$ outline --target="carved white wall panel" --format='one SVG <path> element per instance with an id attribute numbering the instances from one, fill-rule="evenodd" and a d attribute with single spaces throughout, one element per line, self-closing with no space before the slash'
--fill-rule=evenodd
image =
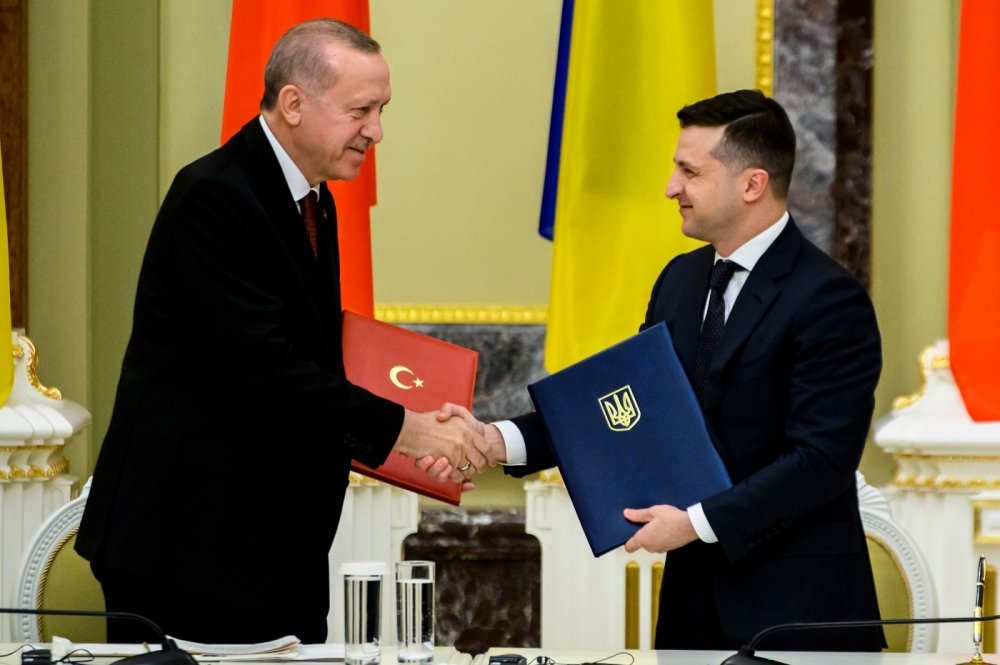
<path id="1" fill-rule="evenodd" d="M 42 386 L 36 375 L 37 354 L 31 341 L 15 331 L 12 338 L 14 359 L 14 382 L 8 399 L 0 408 L 0 597 L 4 606 L 16 606 L 15 585 L 26 548 L 30 545 L 37 530 L 50 515 L 73 498 L 76 477 L 68 475 L 68 463 L 62 454 L 63 445 L 90 422 L 90 414 L 80 406 L 62 397 L 58 390 Z M 10 620 L 0 622 L 0 641 L 10 641 Z"/>
<path id="2" fill-rule="evenodd" d="M 1000 422 L 974 422 L 969 415 L 951 373 L 947 342 L 939 341 L 921 354 L 920 362 L 923 384 L 915 395 L 897 399 L 890 414 L 878 422 L 875 429 L 875 442 L 894 458 L 897 466 L 891 487 L 885 490 L 894 517 L 917 543 L 933 574 L 939 611 L 942 616 L 970 616 L 974 606 L 975 578 L 979 555 L 985 555 L 993 564 L 1000 564 L 1000 542 L 993 542 L 988 531 L 977 529 L 977 512 L 1000 500 Z M 964 653 L 971 649 L 972 628 L 964 624 L 947 624 L 940 627 L 938 646 L 940 652 Z"/>
<path id="3" fill-rule="evenodd" d="M 629 560 L 640 564 L 639 601 L 639 624 L 640 648 L 651 649 L 651 565 L 663 560 L 663 556 L 642 551 L 630 554 L 619 548 L 598 558 L 593 556 L 567 492 L 558 474 L 542 474 L 541 480 L 526 482 L 526 531 L 539 539 L 541 546 L 541 647 L 547 649 L 607 649 L 623 648 L 625 640 L 625 569 Z"/>

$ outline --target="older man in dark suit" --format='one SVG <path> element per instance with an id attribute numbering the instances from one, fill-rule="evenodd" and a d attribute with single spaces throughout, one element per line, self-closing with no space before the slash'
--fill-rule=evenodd
<path id="1" fill-rule="evenodd" d="M 738 647 L 763 628 L 785 622 L 877 619 L 879 615 L 872 574 L 857 503 L 855 478 L 874 407 L 873 393 L 881 370 L 880 336 L 870 300 L 862 286 L 849 273 L 804 238 L 785 208 L 795 153 L 795 133 L 782 106 L 757 91 L 726 93 L 688 106 L 678 113 L 682 129 L 666 194 L 680 204 L 683 233 L 711 244 L 669 261 L 654 286 L 643 328 L 665 321 L 682 364 L 700 398 L 709 429 L 735 486 L 694 506 L 651 506 L 625 510 L 627 519 L 645 524 L 626 545 L 626 550 L 668 551 L 655 644 L 659 648 L 717 649 Z M 555 465 L 536 413 L 481 428 L 493 448 L 490 458 L 525 464 L 506 468 L 514 476 Z M 761 648 L 847 650 L 879 650 L 884 644 L 881 628 L 790 632 L 763 641 Z M 442 414 L 460 413 L 474 423 L 465 411 L 450 406 Z"/>
<path id="2" fill-rule="evenodd" d="M 476 447 L 486 445 L 464 422 L 415 413 L 349 383 L 343 371 L 336 211 L 325 180 L 355 178 L 368 150 L 382 138 L 381 113 L 390 98 L 389 70 L 376 42 L 351 26 L 335 20 L 315 20 L 292 28 L 277 44 L 267 65 L 261 115 L 251 120 L 221 148 L 179 171 L 165 199 L 151 233 L 137 288 L 132 334 L 126 351 L 112 419 L 102 447 L 76 546 L 102 583 L 108 609 L 146 614 L 171 635 L 203 642 L 260 642 L 293 633 L 305 642 L 324 642 L 329 598 L 327 555 L 337 529 L 352 457 L 374 468 L 394 449 L 417 459 L 427 455 L 469 473 L 487 463 Z M 111 621 L 108 639 L 117 642 L 155 639 L 139 624 Z"/>

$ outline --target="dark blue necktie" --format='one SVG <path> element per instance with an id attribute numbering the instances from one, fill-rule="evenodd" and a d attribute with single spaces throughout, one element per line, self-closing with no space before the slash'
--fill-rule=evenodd
<path id="1" fill-rule="evenodd" d="M 726 260 L 719 260 L 714 264 L 709 284 L 710 292 L 708 307 L 699 336 L 697 345 L 694 388 L 699 400 L 703 399 L 704 392 L 712 356 L 720 338 L 725 324 L 725 306 L 723 298 L 723 294 L 734 272 L 740 268 L 739 264 Z"/>

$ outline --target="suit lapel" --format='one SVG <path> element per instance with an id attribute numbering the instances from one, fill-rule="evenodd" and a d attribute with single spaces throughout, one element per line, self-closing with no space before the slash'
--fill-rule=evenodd
<path id="1" fill-rule="evenodd" d="M 239 136 L 245 138 L 248 148 L 248 155 L 245 163 L 250 183 L 265 214 L 271 222 L 297 266 L 308 274 L 309 261 L 312 257 L 308 242 L 297 203 L 293 199 L 277 159 L 259 123 L 259 119 L 255 118 L 244 126 Z"/>
<path id="2" fill-rule="evenodd" d="M 790 218 L 784 230 L 761 257 L 744 284 L 726 322 L 718 345 L 713 354 L 706 387 L 705 402 L 706 406 L 721 398 L 721 389 L 718 382 L 721 371 L 733 358 L 781 292 L 780 280 L 790 272 L 801 247 L 802 239 L 801 233 Z"/>
<path id="3" fill-rule="evenodd" d="M 334 253 L 331 260 L 318 260 L 313 255 L 297 203 L 293 199 L 277 159 L 256 117 L 246 124 L 234 140 L 243 139 L 247 148 L 244 162 L 248 180 L 267 219 L 271 222 L 289 257 L 302 279 L 303 291 L 313 303 L 320 318 L 327 320 L 332 310 L 339 317 L 339 281 L 336 254 L 336 217 L 331 196 L 325 184 L 321 185 L 319 208 L 325 219 L 321 218 L 318 225 L 324 227 L 322 233 L 333 238 L 325 237 L 320 253 Z M 339 321 L 327 321 L 331 329 L 339 329 Z"/>

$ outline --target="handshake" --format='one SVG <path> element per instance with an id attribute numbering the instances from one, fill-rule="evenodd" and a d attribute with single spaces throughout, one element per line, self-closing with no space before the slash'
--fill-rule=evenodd
<path id="1" fill-rule="evenodd" d="M 447 480 L 466 483 L 469 490 L 472 486 L 466 482 L 489 467 L 495 467 L 497 463 L 506 461 L 506 449 L 504 440 L 498 428 L 477 420 L 468 409 L 446 402 L 439 411 L 422 413 L 406 410 L 402 429 L 394 447 L 395 450 L 415 460 L 416 466 L 438 480 Z"/>

